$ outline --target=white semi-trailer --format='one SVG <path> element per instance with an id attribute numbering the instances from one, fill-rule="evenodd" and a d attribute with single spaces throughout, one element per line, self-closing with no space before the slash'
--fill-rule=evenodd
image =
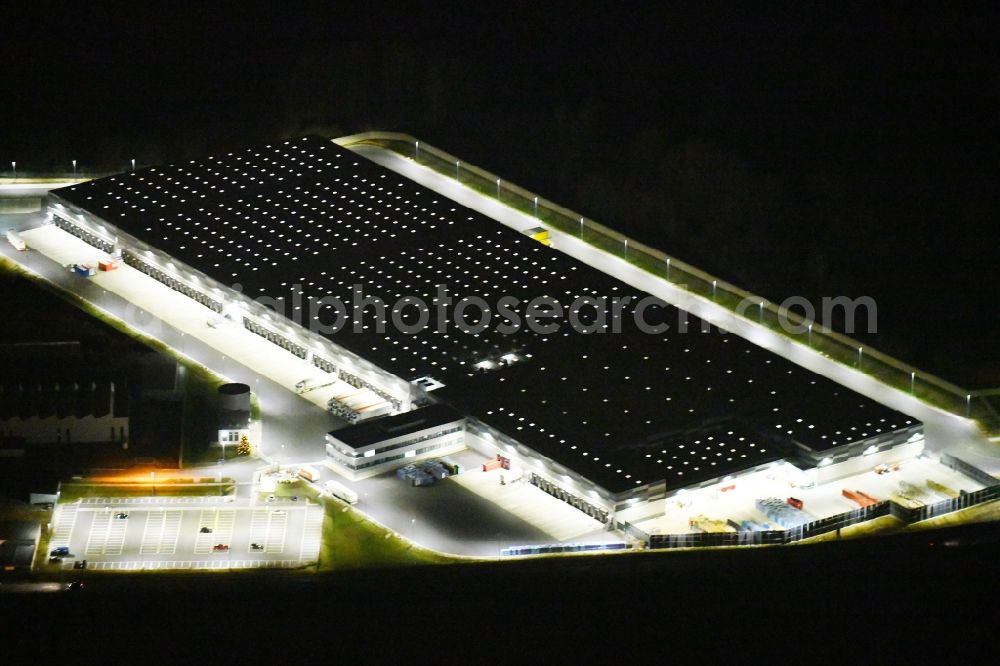
<path id="1" fill-rule="evenodd" d="M 356 504 L 358 501 L 358 494 L 334 480 L 329 480 L 325 482 L 325 489 L 332 495 L 350 504 Z"/>

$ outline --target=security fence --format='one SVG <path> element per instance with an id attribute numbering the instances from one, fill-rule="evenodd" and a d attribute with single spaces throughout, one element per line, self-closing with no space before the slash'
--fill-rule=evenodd
<path id="1" fill-rule="evenodd" d="M 647 544 L 650 549 L 691 548 L 695 547 L 788 544 L 835 531 L 854 525 L 890 515 L 906 524 L 915 523 L 1000 498 L 1000 480 L 958 458 L 945 454 L 941 459 L 942 463 L 986 485 L 983 489 L 969 493 L 964 492 L 957 497 L 918 507 L 908 507 L 891 500 L 881 502 L 781 530 L 741 530 L 732 532 L 661 534 L 650 534 L 627 522 L 616 522 L 617 529 L 627 535 Z"/>
<path id="2" fill-rule="evenodd" d="M 956 457 L 949 454 L 942 454 L 940 458 L 941 464 L 974 479 L 988 488 L 998 484 L 997 478 L 978 468 Z"/>
<path id="3" fill-rule="evenodd" d="M 807 320 L 802 316 L 635 240 L 509 182 L 492 173 L 405 134 L 386 132 L 368 132 L 337 139 L 337 144 L 345 146 L 368 144 L 390 150 L 453 179 L 558 231 L 571 235 L 664 279 L 692 294 L 723 306 L 740 316 L 814 349 L 841 363 L 854 367 L 893 387 L 910 393 L 919 399 L 960 416 L 976 419 L 990 432 L 1000 432 L 1000 390 L 969 391 L 864 345 L 849 337 Z"/>
<path id="4" fill-rule="evenodd" d="M 616 528 L 620 531 L 631 537 L 648 544 L 650 541 L 650 535 L 634 525 L 626 521 L 616 523 Z"/>

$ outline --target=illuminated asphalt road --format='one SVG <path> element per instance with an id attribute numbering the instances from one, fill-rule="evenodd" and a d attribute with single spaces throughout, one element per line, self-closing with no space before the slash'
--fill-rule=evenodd
<path id="1" fill-rule="evenodd" d="M 283 463 L 304 460 L 321 460 L 324 455 L 323 434 L 343 425 L 342 421 L 276 383 L 233 360 L 214 348 L 190 336 L 186 336 L 169 324 L 134 306 L 121 297 L 71 273 L 61 266 L 35 251 L 20 253 L 4 241 L 0 252 L 46 280 L 76 294 L 139 331 L 162 342 L 231 381 L 244 382 L 251 386 L 257 394 L 263 407 L 261 417 L 266 446 L 263 453 Z M 27 222 L 33 225 L 40 223 L 41 215 L 24 216 L 0 216 L 0 228 L 4 228 L 16 217 L 21 219 L 21 227 Z"/>
<path id="2" fill-rule="evenodd" d="M 36 251 L 18 252 L 6 242 L 0 242 L 0 253 L 50 282 L 78 295 L 152 338 L 156 339 L 232 381 L 241 381 L 253 387 L 260 400 L 264 442 L 262 455 L 274 462 L 285 464 L 323 461 L 325 455 L 324 433 L 343 425 L 342 421 L 291 391 L 246 367 L 192 336 L 186 336 L 167 323 L 137 308 L 123 298 L 69 272 L 62 266 Z M 414 488 L 390 474 L 359 482 L 339 481 L 357 491 L 362 498 L 357 508 L 388 528 L 432 549 L 461 555 L 496 556 L 498 548 L 512 545 L 552 543 L 555 539 L 491 502 L 452 484 L 445 483 L 433 488 Z M 204 475 L 214 475 L 221 470 L 224 475 L 245 483 L 251 479 L 255 465 L 232 462 L 222 467 L 211 465 L 200 467 Z M 10 225 L 22 228 L 42 223 L 41 215 L 0 216 L 0 232 Z M 323 478 L 335 478 L 333 472 L 323 469 Z"/>
<path id="3" fill-rule="evenodd" d="M 883 384 L 874 378 L 822 355 L 818 352 L 752 322 L 707 299 L 696 296 L 673 284 L 572 236 L 550 228 L 553 247 L 629 284 L 742 337 L 791 361 L 887 406 L 918 418 L 924 423 L 928 449 L 937 452 L 946 451 L 994 473 L 1000 472 L 1000 444 L 992 443 L 969 421 L 920 401 L 907 393 Z M 391 151 L 369 145 L 347 146 L 355 152 L 476 211 L 519 231 L 539 226 L 539 220 L 507 206 L 433 170 Z"/>

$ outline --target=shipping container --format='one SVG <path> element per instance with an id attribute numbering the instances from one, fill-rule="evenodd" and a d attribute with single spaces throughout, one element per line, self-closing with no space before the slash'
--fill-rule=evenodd
<path id="1" fill-rule="evenodd" d="M 960 496 L 960 494 L 951 488 L 935 481 L 929 478 L 926 483 L 930 489 L 951 498 L 956 498 Z"/>
<path id="2" fill-rule="evenodd" d="M 314 482 L 319 481 L 320 477 L 319 471 L 312 467 L 308 466 L 301 466 L 296 473 L 302 478 Z"/>
<path id="3" fill-rule="evenodd" d="M 842 494 L 844 497 L 854 502 L 863 508 L 877 503 L 877 501 L 863 493 L 859 491 L 852 491 L 847 489 L 843 489 Z"/>
<path id="4" fill-rule="evenodd" d="M 501 467 L 501 464 L 500 460 L 494 459 L 483 463 L 482 468 L 484 472 L 490 471 Z"/>

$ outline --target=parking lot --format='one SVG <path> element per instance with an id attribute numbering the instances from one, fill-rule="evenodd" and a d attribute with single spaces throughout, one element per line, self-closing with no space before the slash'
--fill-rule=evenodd
<path id="1" fill-rule="evenodd" d="M 305 501 L 278 500 L 262 504 L 229 498 L 203 497 L 153 498 L 133 498 L 85 499 L 57 506 L 53 520 L 53 535 L 49 550 L 66 547 L 71 555 L 63 557 L 62 568 L 73 568 L 76 561 L 87 559 L 87 569 L 215 569 L 301 566 L 316 561 L 320 548 L 323 511 L 321 506 Z"/>

